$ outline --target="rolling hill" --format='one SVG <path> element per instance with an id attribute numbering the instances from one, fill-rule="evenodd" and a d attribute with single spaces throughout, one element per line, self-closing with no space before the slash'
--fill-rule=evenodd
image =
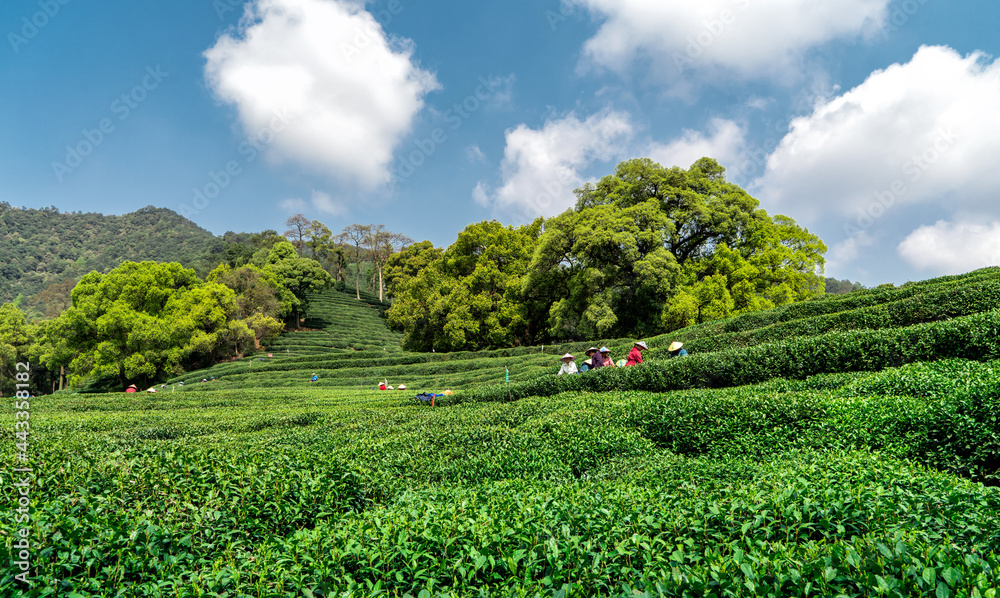
<path id="1" fill-rule="evenodd" d="M 0 302 L 10 302 L 21 296 L 27 299 L 54 283 L 76 279 L 93 270 L 104 272 L 109 271 L 124 261 L 178 262 L 197 271 L 202 275 L 222 261 L 223 244 L 221 239 L 171 210 L 149 206 L 128 214 L 118 216 L 93 213 L 61 212 L 57 208 L 35 209 L 17 208 L 0 201 Z"/>

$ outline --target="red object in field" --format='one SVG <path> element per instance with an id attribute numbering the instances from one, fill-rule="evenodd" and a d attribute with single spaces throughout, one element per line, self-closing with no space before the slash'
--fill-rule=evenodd
<path id="1" fill-rule="evenodd" d="M 385 391 L 383 390 L 387 390 L 386 385 L 384 384 L 380 384 L 379 389 L 380 390 Z"/>

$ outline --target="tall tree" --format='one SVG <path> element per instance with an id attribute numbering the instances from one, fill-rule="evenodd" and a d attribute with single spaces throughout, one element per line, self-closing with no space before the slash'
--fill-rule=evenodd
<path id="1" fill-rule="evenodd" d="M 285 231 L 284 235 L 293 242 L 300 258 L 301 259 L 306 237 L 311 226 L 311 221 L 306 218 L 301 214 L 297 214 L 287 219 L 286 224 L 290 229 Z"/>
<path id="2" fill-rule="evenodd" d="M 232 317 L 235 310 L 235 296 L 232 290 L 218 283 L 201 283 L 193 271 L 174 263 L 167 264 L 126 262 L 107 274 L 93 272 L 83 277 L 73 292 L 73 306 L 60 317 L 57 326 L 66 336 L 67 343 L 77 355 L 70 365 L 77 379 L 88 377 L 115 377 L 122 386 L 130 381 L 148 382 L 177 371 L 187 362 L 205 360 L 210 363 L 223 353 L 239 352 L 254 339 L 245 323 Z"/>
<path id="3" fill-rule="evenodd" d="M 0 306 L 0 391 L 9 394 L 14 390 L 17 371 L 16 365 L 24 355 L 29 341 L 28 332 L 28 325 L 24 314 L 15 306 L 11 303 L 5 303 Z"/>
<path id="4" fill-rule="evenodd" d="M 320 261 L 322 257 L 326 256 L 328 248 L 332 240 L 333 236 L 331 230 L 324 224 L 317 220 L 312 220 L 308 229 L 306 232 L 307 244 L 311 250 L 313 259 Z"/>
<path id="5" fill-rule="evenodd" d="M 398 297 L 398 291 L 404 282 L 418 275 L 441 257 L 443 250 L 435 247 L 431 242 L 426 240 L 421 242 L 412 244 L 391 256 L 385 265 L 387 294 L 393 298 Z"/>
<path id="6" fill-rule="evenodd" d="M 747 192 L 725 179 L 725 169 L 712 159 L 701 158 L 688 169 L 665 168 L 646 158 L 622 162 L 613 174 L 577 190 L 577 209 L 549 223 L 532 269 L 536 288 L 557 284 L 547 291 L 558 299 L 549 312 L 552 331 L 577 329 L 584 334 L 599 333 L 619 336 L 648 334 L 670 328 L 800 300 L 822 291 L 823 243 L 787 216 L 770 217 Z M 638 235 L 632 244 L 614 236 L 633 229 Z M 566 256 L 569 267 L 558 270 L 551 256 Z M 624 229 L 617 221 L 629 213 L 637 218 Z M 593 263 L 594 247 L 605 257 L 603 265 Z M 608 243 L 594 245 L 594 240 L 607 239 Z"/>
<path id="7" fill-rule="evenodd" d="M 246 322 L 255 335 L 258 346 L 267 342 L 281 332 L 284 327 L 279 320 L 291 315 L 297 298 L 285 287 L 275 273 L 249 265 L 234 269 L 222 264 L 209 274 L 206 282 L 217 282 L 226 286 L 236 292 L 236 302 L 235 317 Z"/>
<path id="8" fill-rule="evenodd" d="M 266 270 L 274 274 L 284 287 L 294 295 L 293 311 L 292 315 L 296 328 L 300 328 L 301 315 L 307 311 L 309 303 L 309 295 L 329 288 L 333 282 L 329 274 L 315 260 L 295 257 L 295 251 L 290 243 L 285 242 L 274 245 L 268 259 Z"/>
<path id="9" fill-rule="evenodd" d="M 356 298 L 360 301 L 361 252 L 369 235 L 369 225 L 352 224 L 344 228 L 338 237 L 338 241 L 344 244 L 350 244 L 353 248 L 355 259 L 356 289 Z"/>
<path id="10" fill-rule="evenodd" d="M 373 278 L 377 275 L 377 284 L 373 285 L 377 288 L 377 292 L 380 301 L 384 300 L 384 285 L 383 274 L 386 263 L 393 254 L 401 248 L 413 243 L 413 240 L 401 234 L 395 233 L 386 229 L 385 225 L 380 224 L 367 226 L 365 243 L 373 262 L 374 267 Z"/>
<path id="11" fill-rule="evenodd" d="M 672 226 L 654 199 L 624 207 L 608 204 L 591 205 L 578 211 L 571 210 L 546 222 L 522 288 L 524 299 L 530 305 L 533 324 L 555 339 L 588 338 L 651 334 L 659 328 L 662 305 L 669 296 L 672 279 L 680 269 L 665 245 Z"/>
<path id="12" fill-rule="evenodd" d="M 404 347 L 413 350 L 472 350 L 525 344 L 528 340 L 528 322 L 521 296 L 522 280 L 530 263 L 541 226 L 540 220 L 531 225 L 517 228 L 504 226 L 495 221 L 469 225 L 459 236 L 457 242 L 442 253 L 426 243 L 393 262 L 393 272 L 398 275 L 392 285 L 395 301 L 387 313 L 390 325 L 405 332 Z M 420 269 L 415 276 L 405 275 L 408 270 Z"/>

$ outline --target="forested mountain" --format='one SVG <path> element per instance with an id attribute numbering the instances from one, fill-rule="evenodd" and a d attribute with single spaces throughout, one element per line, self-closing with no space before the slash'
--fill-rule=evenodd
<path id="1" fill-rule="evenodd" d="M 0 201 L 0 303 L 13 301 L 19 296 L 27 298 L 39 293 L 51 285 L 68 280 L 77 280 L 91 271 L 107 272 L 126 261 L 178 262 L 195 269 L 201 276 L 223 260 L 224 241 L 171 210 L 149 206 L 135 212 L 119 216 L 94 213 L 68 212 L 64 213 L 53 207 L 42 209 L 17 208 Z"/>

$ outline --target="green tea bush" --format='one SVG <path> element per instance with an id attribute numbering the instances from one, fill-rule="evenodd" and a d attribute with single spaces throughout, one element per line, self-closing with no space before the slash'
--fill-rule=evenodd
<path id="1" fill-rule="evenodd" d="M 998 496 L 982 498 L 971 485 L 906 464 L 854 453 L 802 454 L 792 460 L 778 459 L 756 464 L 739 461 L 716 463 L 668 460 L 667 466 L 644 472 L 629 482 L 558 485 L 518 482 L 492 483 L 467 488 L 407 492 L 385 507 L 351 515 L 341 524 L 303 532 L 261 548 L 261 553 L 295 553 L 290 570 L 273 570 L 263 580 L 292 594 L 304 588 L 325 594 L 333 592 L 443 595 L 734 596 L 794 596 L 891 595 L 996 596 L 998 560 L 994 545 L 998 528 Z M 717 473 L 741 469 L 747 478 L 719 488 Z"/>
<path id="2" fill-rule="evenodd" d="M 1000 358 L 1000 309 L 951 320 L 894 329 L 833 333 L 764 344 L 744 349 L 723 351 L 643 364 L 626 368 L 609 368 L 573 376 L 542 378 L 505 387 L 497 385 L 470 389 L 448 399 L 449 403 L 468 401 L 497 401 L 514 400 L 530 396 L 545 396 L 572 390 L 598 392 L 628 390 L 668 391 L 695 388 L 729 387 L 763 382 L 775 378 L 805 378 L 814 374 L 878 370 L 907 363 L 957 357 L 981 360 Z"/>
<path id="3" fill-rule="evenodd" d="M 914 303 L 920 304 L 919 296 L 929 293 L 938 294 L 954 291 L 961 293 L 966 292 L 968 287 L 981 283 L 995 283 L 1000 280 L 1000 267 L 990 267 L 962 275 L 928 280 L 916 283 L 909 283 L 899 288 L 880 288 L 857 291 L 845 295 L 829 296 L 803 302 L 789 304 L 769 310 L 744 314 L 729 319 L 709 322 L 684 329 L 656 339 L 662 342 L 674 337 L 692 339 L 719 334 L 748 331 L 794 320 L 816 317 L 891 303 L 914 297 Z M 997 309 L 996 304 L 986 309 Z"/>
<path id="4" fill-rule="evenodd" d="M 814 336 L 828 332 L 902 327 L 979 313 L 1000 308 L 1000 281 L 991 280 L 957 289 L 930 292 L 892 302 L 820 316 L 792 320 L 740 332 L 735 332 L 697 338 L 684 344 L 690 352 L 697 353 L 749 346 L 801 336 Z M 665 354 L 665 348 L 661 347 L 649 352 L 650 358 Z M 677 334 L 676 339 L 685 340 L 684 336 Z"/>

